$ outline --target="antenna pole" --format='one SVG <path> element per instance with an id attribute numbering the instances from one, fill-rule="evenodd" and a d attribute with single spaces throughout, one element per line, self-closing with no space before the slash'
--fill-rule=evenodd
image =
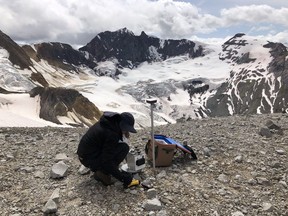
<path id="1" fill-rule="evenodd" d="M 150 104 L 150 109 L 151 125 L 151 134 L 152 150 L 152 155 L 153 165 L 153 169 L 155 169 L 155 148 L 154 133 L 154 127 L 153 112 L 153 107 L 154 105 L 157 101 L 157 99 L 147 99 L 146 102 Z"/>

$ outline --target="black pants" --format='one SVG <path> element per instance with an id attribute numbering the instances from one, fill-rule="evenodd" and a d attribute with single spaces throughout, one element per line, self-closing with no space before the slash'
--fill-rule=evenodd
<path id="1" fill-rule="evenodd" d="M 101 154 L 94 157 L 92 156 L 88 158 L 83 158 L 79 157 L 80 162 L 85 166 L 89 168 L 90 168 L 91 171 L 95 172 L 98 170 L 103 171 L 106 169 L 102 167 L 106 165 L 102 163 L 101 158 Z M 129 151 L 129 147 L 126 143 L 122 142 L 119 142 L 117 146 L 114 150 L 113 159 L 113 164 L 118 167 L 121 162 L 125 159 Z M 108 174 L 110 173 L 105 173 Z"/>

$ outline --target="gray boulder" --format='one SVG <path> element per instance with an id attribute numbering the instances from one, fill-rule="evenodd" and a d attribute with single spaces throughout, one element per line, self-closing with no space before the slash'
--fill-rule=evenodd
<path id="1" fill-rule="evenodd" d="M 53 165 L 50 173 L 50 177 L 54 179 L 61 178 L 66 177 L 64 176 L 68 176 L 67 175 L 68 166 L 62 161 L 59 162 Z"/>

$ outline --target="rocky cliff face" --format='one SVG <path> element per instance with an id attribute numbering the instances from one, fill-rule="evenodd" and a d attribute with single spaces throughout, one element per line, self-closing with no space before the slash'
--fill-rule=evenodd
<path id="1" fill-rule="evenodd" d="M 275 83 L 275 87 L 274 91 L 271 96 L 273 100 L 271 105 L 270 104 L 270 109 L 273 109 L 274 112 L 288 112 L 288 63 L 287 58 L 288 54 L 287 47 L 280 43 L 274 43 L 270 42 L 264 46 L 267 48 L 270 48 L 270 52 L 273 59 L 269 65 L 268 69 L 269 73 L 272 73 L 275 77 L 274 79 L 278 80 L 278 83 Z M 273 108 L 271 108 L 271 106 L 273 104 Z M 266 91 L 270 89 L 265 88 L 267 89 Z"/>
<path id="2" fill-rule="evenodd" d="M 0 31 L 0 47 L 2 47 L 8 51 L 9 53 L 9 60 L 10 60 L 12 64 L 19 66 L 21 69 L 28 68 L 28 69 L 33 65 L 31 60 L 30 59 L 30 58 L 20 46 L 16 43 L 7 35 Z"/>
<path id="3" fill-rule="evenodd" d="M 135 36 L 132 32 L 125 28 L 114 32 L 107 31 L 99 34 L 90 42 L 85 46 L 79 49 L 81 51 L 85 51 L 92 55 L 98 61 L 103 61 L 114 58 L 118 60 L 119 66 L 132 68 L 138 65 L 143 62 L 148 61 L 148 62 L 160 60 L 164 60 L 170 57 L 187 54 L 190 58 L 198 57 L 203 55 L 203 49 L 201 46 L 197 46 L 194 42 L 187 40 L 162 40 L 158 38 L 149 36 L 143 31 L 140 36 Z"/>
<path id="4" fill-rule="evenodd" d="M 286 110 L 288 106 L 287 81 L 288 74 L 287 53 L 288 55 L 287 48 L 282 44 L 269 42 L 257 44 L 257 40 L 251 40 L 242 34 L 238 34 L 223 44 L 223 50 L 219 58 L 231 64 L 231 68 L 230 77 L 219 88 L 215 90 L 215 94 L 208 99 L 206 105 L 206 113 L 210 116 L 224 116 L 237 114 L 268 113 L 282 112 Z"/>
<path id="5" fill-rule="evenodd" d="M 77 91 L 73 89 L 55 88 L 50 88 L 36 87 L 30 91 L 30 97 L 40 96 L 40 118 L 53 122 L 57 124 L 62 124 L 61 117 L 67 117 L 75 121 L 71 121 L 71 126 L 90 126 L 99 120 L 102 114 L 97 107 L 86 98 Z"/>
<path id="6" fill-rule="evenodd" d="M 78 71 L 78 66 L 84 65 L 92 69 L 97 65 L 97 64 L 90 59 L 92 58 L 87 55 L 85 56 L 83 53 L 77 50 L 72 48 L 69 44 L 66 44 L 53 42 L 51 43 L 45 43 L 35 44 L 33 49 L 29 46 L 23 46 L 23 48 L 30 57 L 37 61 L 41 60 L 41 59 L 45 60 L 51 65 L 60 68 L 69 72 L 70 70 L 77 71 Z"/>

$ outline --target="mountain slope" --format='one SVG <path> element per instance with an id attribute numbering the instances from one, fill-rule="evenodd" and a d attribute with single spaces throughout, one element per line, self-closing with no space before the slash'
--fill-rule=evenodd
<path id="1" fill-rule="evenodd" d="M 85 51 L 94 56 L 97 62 L 103 61 L 111 59 L 117 59 L 119 66 L 132 68 L 144 62 L 149 62 L 165 60 L 171 57 L 187 54 L 190 58 L 198 57 L 203 55 L 203 48 L 191 41 L 187 40 L 162 40 L 158 38 L 149 36 L 143 31 L 140 36 L 135 36 L 134 33 L 125 28 L 117 31 L 113 32 L 108 31 L 100 33 L 85 46 L 79 49 L 81 51 Z"/>
<path id="2" fill-rule="evenodd" d="M 40 96 L 40 106 L 39 117 L 48 121 L 53 122 L 57 124 L 67 124 L 75 126 L 85 126 L 83 125 L 91 126 L 100 119 L 102 114 L 97 107 L 81 94 L 77 91 L 73 89 L 55 88 L 50 88 L 36 87 L 29 92 L 31 98 L 32 97 Z M 72 120 L 70 124 L 67 118 Z"/>
<path id="3" fill-rule="evenodd" d="M 30 58 L 21 47 L 17 44 L 7 35 L 0 31 L 0 47 L 8 51 L 9 55 L 9 59 L 11 63 L 20 67 L 21 69 L 28 68 L 28 69 L 33 65 L 31 60 L 30 59 Z"/>
<path id="4" fill-rule="evenodd" d="M 288 100 L 287 87 L 288 66 L 285 62 L 287 55 L 287 48 L 282 44 L 269 42 L 261 40 L 256 40 L 247 36 L 239 34 L 227 41 L 222 47 L 222 51 L 219 58 L 227 62 L 231 65 L 230 78 L 226 81 L 216 90 L 214 95 L 208 99 L 205 108 L 208 116 L 224 116 L 237 114 L 270 113 L 281 112 L 286 109 Z"/>
<path id="5" fill-rule="evenodd" d="M 23 46 L 23 50 L 24 49 L 26 53 L 28 53 L 31 58 L 38 62 L 42 59 L 45 60 L 51 65 L 64 70 L 69 71 L 74 70 L 72 71 L 76 71 L 80 70 L 76 67 L 79 66 L 84 65 L 92 69 L 96 66 L 96 63 L 91 60 L 81 52 L 72 48 L 69 44 L 57 43 L 53 42 L 51 43 L 46 43 L 34 44 L 33 49 L 32 47 L 27 45 Z"/>
<path id="6" fill-rule="evenodd" d="M 90 106 L 88 102 L 84 107 L 89 107 L 88 113 L 95 113 L 89 124 L 99 117 L 95 114 L 106 110 L 119 112 L 126 111 L 132 112 L 136 118 L 138 128 L 150 126 L 150 108 L 146 101 L 150 96 L 158 99 L 154 113 L 155 124 L 161 124 L 174 123 L 179 120 L 211 116 L 223 116 L 239 114 L 282 112 L 287 108 L 287 49 L 283 44 L 273 43 L 247 36 L 243 34 L 237 34 L 221 46 L 203 44 L 186 40 L 164 40 L 146 35 L 143 31 L 138 37 L 125 28 L 114 32 L 104 32 L 99 34 L 86 45 L 78 50 L 74 49 L 69 44 L 53 43 L 44 43 L 20 47 L 30 58 L 32 65 L 23 70 L 9 60 L 9 52 L 5 49 L 0 49 L 0 69 L 3 75 L 0 81 L 0 89 L 2 93 L 21 92 L 30 92 L 34 87 L 57 88 L 75 90 L 95 106 Z M 54 110 L 50 111 L 55 114 L 47 120 L 64 124 L 79 123 L 79 117 L 77 120 L 66 112 L 66 122 L 58 120 L 63 118 Z M 49 116 L 49 109 L 55 109 L 54 106 L 49 105 L 45 115 L 40 116 Z M 61 91 L 56 91 L 52 94 L 59 99 Z M 0 95 L 0 104 L 6 105 L 7 98 L 2 100 Z M 12 108 L 11 100 L 6 107 Z M 58 103 L 64 102 L 64 97 Z M 35 110 L 40 114 L 40 108 Z M 82 118 L 82 123 L 87 125 Z M 46 103 L 41 102 L 41 106 Z"/>
<path id="7" fill-rule="evenodd" d="M 80 84 L 82 79 L 87 80 L 89 66 L 94 67 L 96 64 L 87 60 L 82 53 L 74 49 L 69 45 L 57 43 L 51 44 L 45 43 L 40 45 L 30 46 L 27 45 L 22 48 L 1 31 L 0 34 L 0 91 L 0 118 L 1 122 L 0 126 L 22 126 L 26 124 L 31 126 L 64 124 L 65 125 L 90 125 L 94 123 L 99 119 L 100 113 L 97 107 L 79 93 L 70 95 L 69 90 L 56 90 L 47 97 L 43 94 L 39 94 L 40 98 L 33 100 L 32 107 L 28 106 L 35 115 L 30 113 L 34 120 L 32 122 L 30 117 L 26 115 L 30 112 L 22 112 L 23 107 L 28 105 L 22 102 L 25 97 L 28 103 L 31 103 L 31 99 L 27 99 L 27 94 L 23 94 L 41 86 L 45 88 L 44 92 L 48 92 L 52 91 L 49 87 L 62 87 L 68 83 L 70 84 L 74 82 Z M 73 96 L 72 104 L 67 102 L 67 98 Z M 59 112 L 60 103 L 63 109 L 68 111 Z M 66 91 L 66 97 L 61 97 L 62 91 Z M 57 101 L 53 106 L 49 106 L 53 100 Z M 85 65 L 83 70 L 81 65 Z M 41 120 L 45 118 L 46 122 Z"/>

